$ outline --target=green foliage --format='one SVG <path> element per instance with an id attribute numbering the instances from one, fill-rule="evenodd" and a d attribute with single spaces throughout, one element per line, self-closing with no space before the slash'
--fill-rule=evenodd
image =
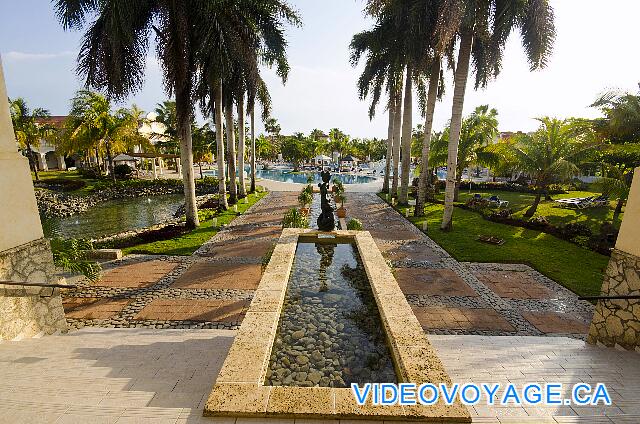
<path id="1" fill-rule="evenodd" d="M 84 259 L 85 252 L 94 248 L 91 242 L 83 239 L 69 239 L 55 238 L 50 240 L 51 248 L 55 265 L 69 272 L 82 274 L 89 280 L 93 282 L 98 280 L 100 276 L 101 267 L 98 263 Z"/>
<path id="2" fill-rule="evenodd" d="M 309 226 L 308 218 L 304 215 L 296 208 L 291 209 L 285 213 L 282 223 L 282 228 L 308 228 Z"/>
<path id="3" fill-rule="evenodd" d="M 298 202 L 302 208 L 308 207 L 312 202 L 313 200 L 313 196 L 308 190 L 304 189 L 303 189 L 298 196 Z"/>
<path id="4" fill-rule="evenodd" d="M 126 179 L 130 178 L 133 172 L 133 170 L 129 165 L 125 164 L 119 164 L 114 167 L 114 171 L 116 178 L 121 179 Z"/>
<path id="5" fill-rule="evenodd" d="M 334 177 L 333 184 L 333 192 L 337 195 L 344 194 L 345 190 L 344 185 L 339 179 L 335 178 Z"/>
<path id="6" fill-rule="evenodd" d="M 347 224 L 347 230 L 359 231 L 363 230 L 363 226 L 360 220 L 359 220 L 355 218 L 351 218 Z"/>
<path id="7" fill-rule="evenodd" d="M 346 197 L 343 191 L 335 194 L 334 198 L 336 202 L 336 203 L 340 203 L 340 207 L 344 207 L 344 202 L 346 201 Z"/>

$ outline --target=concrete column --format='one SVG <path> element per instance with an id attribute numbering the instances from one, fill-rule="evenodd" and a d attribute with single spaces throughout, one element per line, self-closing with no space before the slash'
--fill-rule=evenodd
<path id="1" fill-rule="evenodd" d="M 156 158 L 152 158 L 152 166 L 153 178 L 154 180 L 158 178 L 158 174 L 156 162 Z"/>
<path id="2" fill-rule="evenodd" d="M 53 264 L 53 258 L 48 241 L 44 239 L 27 158 L 17 152 L 15 138 L 9 112 L 1 60 L 0 58 L 0 281 L 36 282 L 44 284 L 58 282 Z M 0 283 L 0 339 L 19 339 L 43 333 L 48 334 L 67 329 L 60 295 L 57 289 L 49 287 L 28 287 Z"/>
<path id="3" fill-rule="evenodd" d="M 159 170 L 159 175 L 163 175 L 163 160 L 162 158 L 158 158 Z"/>
<path id="4" fill-rule="evenodd" d="M 624 215 L 617 241 L 606 271 L 601 292 L 601 296 L 640 296 L 640 224 L 640 166 L 635 171 L 632 185 L 625 209 Z M 598 301 L 587 340 L 591 344 L 599 343 L 608 346 L 640 351 L 640 299 L 613 299 Z"/>
<path id="5" fill-rule="evenodd" d="M 38 165 L 38 169 L 41 171 L 48 171 L 48 167 L 46 159 L 46 155 L 45 153 L 35 152 L 34 154 L 37 159 Z"/>
<path id="6" fill-rule="evenodd" d="M 56 157 L 58 165 L 58 169 L 61 170 L 66 170 L 66 164 L 63 156 L 61 155 L 57 155 Z"/>
<path id="7" fill-rule="evenodd" d="M 178 174 L 179 177 L 182 178 L 182 170 L 180 158 L 176 158 L 176 166 Z"/>

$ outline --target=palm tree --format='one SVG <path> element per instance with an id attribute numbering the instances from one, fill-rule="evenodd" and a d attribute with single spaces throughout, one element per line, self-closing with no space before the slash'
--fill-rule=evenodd
<path id="1" fill-rule="evenodd" d="M 358 80 L 358 93 L 361 101 L 371 95 L 371 101 L 369 109 L 369 118 L 373 119 L 383 90 L 387 91 L 388 99 L 386 106 L 389 114 L 385 168 L 383 187 L 382 192 L 389 193 L 390 175 L 393 168 L 393 196 L 397 194 L 400 144 L 399 140 L 400 126 L 397 122 L 401 119 L 401 92 L 403 68 L 402 50 L 397 48 L 397 34 L 395 22 L 388 19 L 379 19 L 374 28 L 354 35 L 350 45 L 352 66 L 357 66 L 363 55 L 367 55 L 363 72 Z M 379 16 L 380 11 L 370 3 L 370 15 Z"/>
<path id="2" fill-rule="evenodd" d="M 475 0 L 457 0 L 447 2 L 449 8 L 445 16 L 449 17 L 448 22 L 456 25 L 447 25 L 437 29 L 442 33 L 455 33 L 459 41 L 458 59 L 454 77 L 454 89 L 450 129 L 445 197 L 445 206 L 441 228 L 449 231 L 452 227 L 453 204 L 455 192 L 458 148 L 462 123 L 462 116 L 466 87 L 472 55 L 476 79 L 476 87 L 485 87 L 489 80 L 496 77 L 500 72 L 504 47 L 511 32 L 516 28 L 520 31 L 531 70 L 545 67 L 551 52 L 555 37 L 554 14 L 548 0 L 525 0 L 514 2 L 491 0 L 479 2 Z"/>
<path id="3" fill-rule="evenodd" d="M 210 24 L 209 18 L 216 9 L 225 8 L 225 4 L 195 0 L 174 1 L 168 0 L 150 0 L 142 2 L 79 0 L 54 0 L 56 14 L 64 29 L 83 29 L 88 18 L 92 20 L 84 36 L 78 57 L 78 72 L 85 80 L 86 85 L 106 92 L 109 97 L 119 100 L 140 89 L 144 80 L 145 62 L 148 50 L 150 34 L 155 34 L 157 53 L 164 71 L 164 81 L 167 92 L 175 95 L 186 210 L 186 227 L 191 228 L 199 226 L 195 193 L 191 132 L 193 96 L 193 85 L 197 66 L 196 53 L 200 47 L 201 36 Z"/>
<path id="4" fill-rule="evenodd" d="M 30 167 L 34 173 L 36 181 L 39 181 L 38 166 L 32 148 L 38 148 L 41 140 L 52 139 L 56 132 L 55 128 L 50 125 L 37 123 L 37 120 L 50 117 L 49 113 L 46 109 L 38 108 L 31 111 L 28 107 L 26 101 L 22 98 L 18 98 L 13 101 L 9 100 L 9 105 L 15 136 L 18 143 L 25 153 L 28 159 Z"/>
<path id="5" fill-rule="evenodd" d="M 595 182 L 594 186 L 599 188 L 603 195 L 617 199 L 616 206 L 613 216 L 613 222 L 617 221 L 622 211 L 624 204 L 628 198 L 633 178 L 633 169 L 630 169 L 621 164 L 617 166 L 608 166 L 606 169 L 606 174 Z"/>
<path id="6" fill-rule="evenodd" d="M 537 131 L 531 135 L 521 134 L 515 145 L 507 144 L 495 145 L 504 147 L 503 153 L 514 162 L 516 169 L 528 175 L 536 189 L 536 195 L 533 205 L 525 212 L 524 217 L 532 217 L 535 213 L 540 202 L 542 194 L 546 192 L 550 184 L 564 181 L 579 174 L 579 166 L 597 147 L 595 135 L 591 128 L 591 124 L 582 120 L 562 120 L 546 117 L 538 119 L 541 125 Z"/>
<path id="7" fill-rule="evenodd" d="M 148 139 L 138 134 L 138 112 L 123 108 L 113 112 L 109 100 L 99 93 L 86 90 L 79 90 L 72 100 L 71 110 L 65 126 L 66 127 L 65 136 L 67 138 L 66 149 L 70 149 L 70 146 L 80 146 L 79 150 L 86 146 L 105 150 L 107 157 L 109 174 L 115 182 L 115 177 L 113 161 L 114 153 L 127 151 L 134 146 L 143 144 L 148 145 Z"/>
<path id="8" fill-rule="evenodd" d="M 480 166 L 490 166 L 497 165 L 501 157 L 492 144 L 498 133 L 497 109 L 489 109 L 488 105 L 477 106 L 474 112 L 463 120 L 458 151 L 456 175 L 456 187 L 454 201 L 458 201 L 458 195 L 463 171 L 473 165 Z M 442 165 L 446 163 L 448 157 L 449 129 L 446 129 L 441 137 L 433 141 L 430 162 L 434 165 Z"/>

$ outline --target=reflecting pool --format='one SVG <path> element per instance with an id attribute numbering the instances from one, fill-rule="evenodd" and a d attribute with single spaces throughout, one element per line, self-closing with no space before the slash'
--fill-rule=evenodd
<path id="1" fill-rule="evenodd" d="M 351 382 L 360 384 L 369 382 L 396 383 L 397 379 L 374 297 L 361 260 L 354 244 L 344 243 L 323 243 L 299 242 L 297 248 L 281 317 L 265 381 L 265 385 L 340 387 L 350 387 Z"/>

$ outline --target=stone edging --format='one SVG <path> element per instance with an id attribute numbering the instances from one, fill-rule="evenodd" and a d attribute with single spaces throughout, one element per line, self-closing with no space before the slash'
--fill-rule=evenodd
<path id="1" fill-rule="evenodd" d="M 316 230 L 284 229 L 243 322 L 220 372 L 204 409 L 204 416 L 227 416 L 313 418 L 370 418 L 398 420 L 416 419 L 443 422 L 470 422 L 471 418 L 466 407 L 460 403 L 446 405 L 441 401 L 434 405 L 392 406 L 357 405 L 351 389 L 319 387 L 291 387 L 263 385 L 294 258 L 299 236 L 315 236 Z M 421 327 L 369 232 L 363 231 L 334 231 L 334 237 L 355 240 L 375 297 L 400 381 L 419 384 L 428 382 L 450 384 L 451 380 Z"/>

